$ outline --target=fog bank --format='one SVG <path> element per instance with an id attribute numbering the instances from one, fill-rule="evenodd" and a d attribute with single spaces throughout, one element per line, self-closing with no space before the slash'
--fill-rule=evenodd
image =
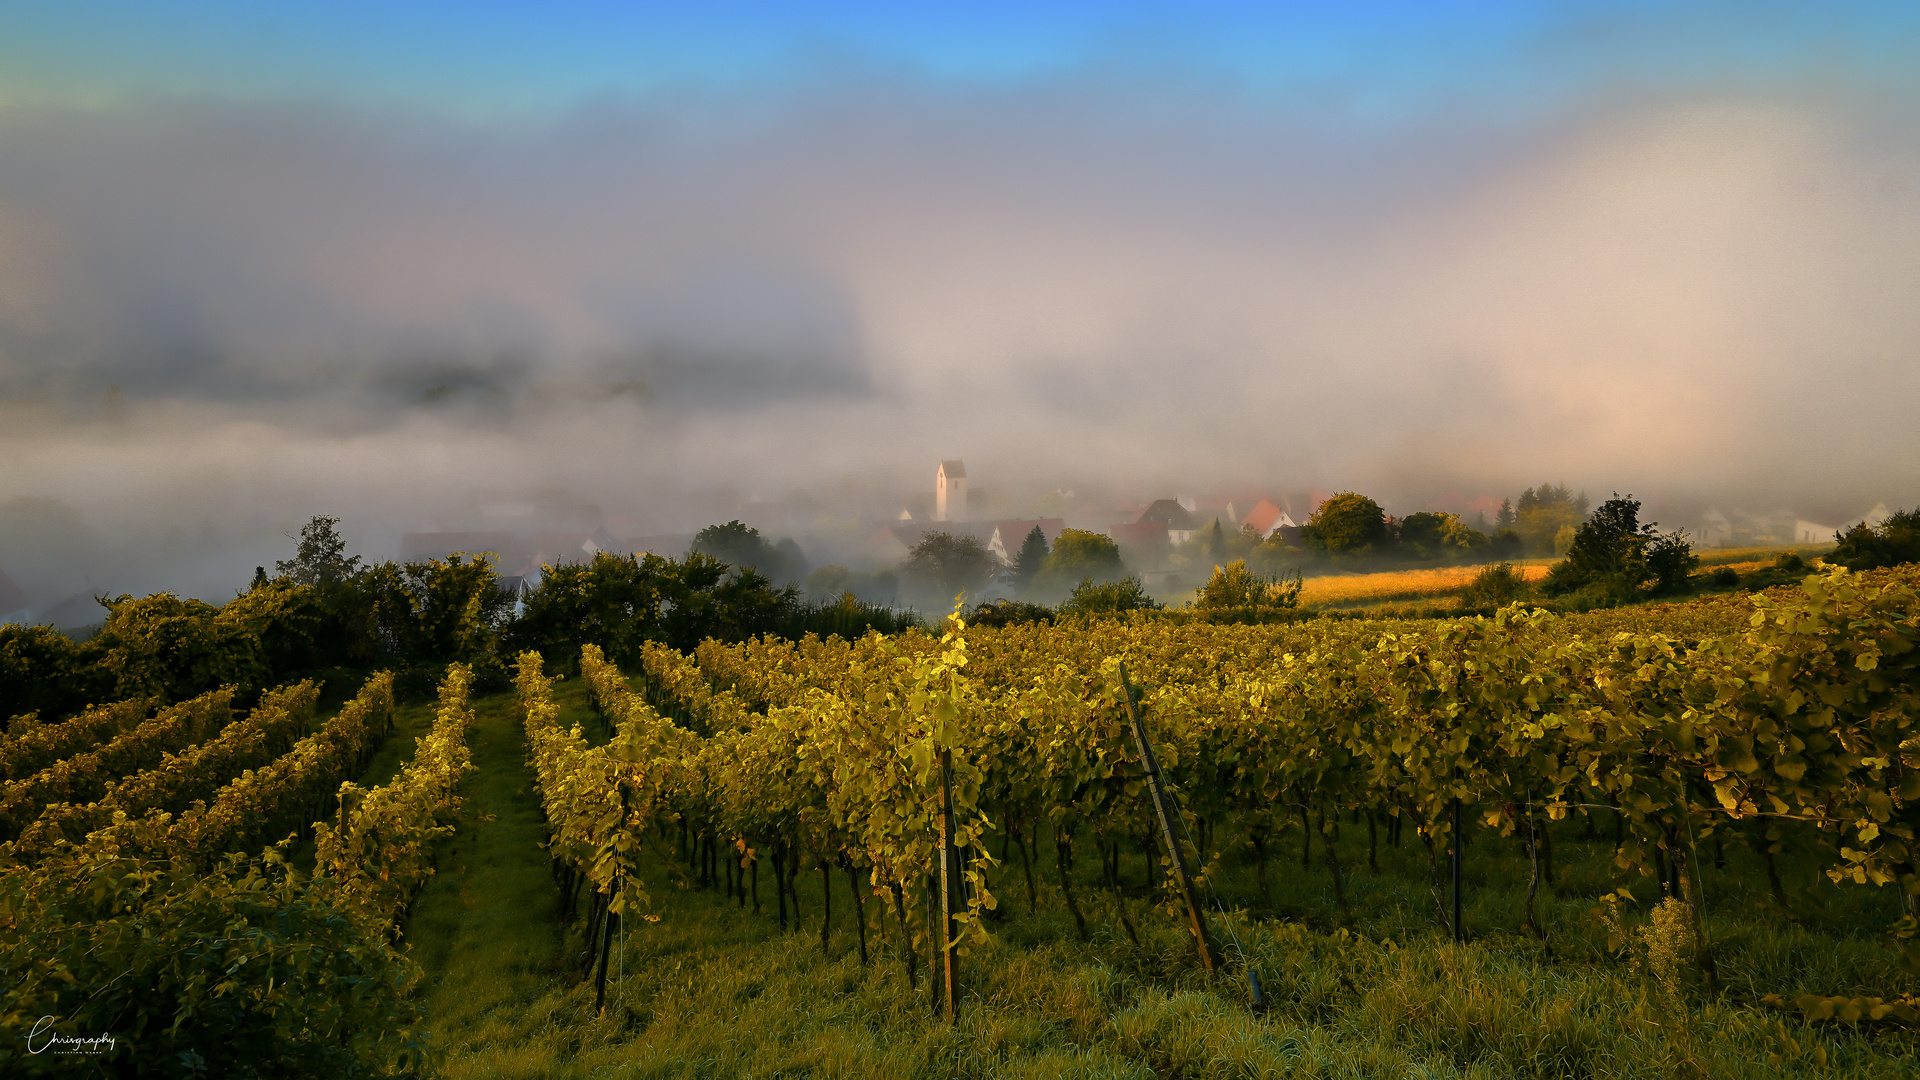
<path id="1" fill-rule="evenodd" d="M 1186 491 L 1356 489 L 1413 510 L 1445 490 L 1510 496 L 1540 481 L 1638 493 L 1676 525 L 1711 504 L 1837 516 L 1920 501 L 1920 367 L 1920 125 L 1910 99 L 1843 88 L 1602 95 L 1524 119 L 1435 112 L 1357 125 L 1195 83 L 1121 87 L 1088 77 L 964 91 L 903 76 L 825 83 L 774 101 L 679 95 L 604 100 L 541 119 L 491 124 L 304 104 L 181 100 L 89 110 L 0 110 L 0 564 L 42 604 L 79 588 L 213 592 L 292 552 L 284 534 L 327 512 L 373 557 L 391 557 L 402 532 L 497 525 L 535 503 L 586 506 L 622 535 L 689 530 L 775 502 L 842 528 L 896 511 L 950 457 L 1015 510 L 1061 486 L 1120 502 Z"/>

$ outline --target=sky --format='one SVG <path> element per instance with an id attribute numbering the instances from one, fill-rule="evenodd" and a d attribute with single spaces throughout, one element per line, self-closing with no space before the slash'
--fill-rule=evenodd
<path id="1" fill-rule="evenodd" d="M 758 500 L 825 506 L 842 534 L 930 484 L 935 463 L 955 456 L 1011 509 L 1055 487 L 1088 492 L 1081 512 L 1181 492 L 1363 490 L 1402 514 L 1460 494 L 1510 496 L 1541 481 L 1638 495 L 1674 525 L 1710 508 L 1786 509 L 1822 522 L 1920 501 L 1920 303 L 1920 9 L 1909 4 L 1619 3 L 973 4 L 28 4 L 0 0 L 0 562 L 43 605 L 79 588 L 231 593 L 311 515 L 329 512 L 369 555 L 390 557 L 401 532 L 499 524 L 489 507 L 595 506 L 617 535 L 691 530 Z"/>

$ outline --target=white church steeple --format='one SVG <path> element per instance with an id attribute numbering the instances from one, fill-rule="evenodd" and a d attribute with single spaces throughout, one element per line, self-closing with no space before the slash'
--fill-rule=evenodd
<path id="1" fill-rule="evenodd" d="M 968 517 L 966 474 L 963 461 L 956 459 L 942 461 L 936 472 L 935 508 L 934 519 L 938 521 L 963 521 Z"/>

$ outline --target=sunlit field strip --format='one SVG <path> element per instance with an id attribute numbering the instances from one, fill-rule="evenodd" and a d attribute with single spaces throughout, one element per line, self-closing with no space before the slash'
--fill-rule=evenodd
<path id="1" fill-rule="evenodd" d="M 1307 578 L 1303 584 L 1301 604 L 1319 606 L 1444 597 L 1468 585 L 1485 566 L 1473 565 L 1359 574 L 1333 574 Z M 1707 550 L 1700 552 L 1702 567 L 1729 567 L 1742 574 L 1770 567 L 1777 556 L 1790 551 L 1810 559 L 1830 549 L 1832 545 L 1802 545 L 1790 547 L 1763 547 Z M 1530 583 L 1544 579 L 1555 559 L 1515 560 L 1514 565 Z"/>
<path id="2" fill-rule="evenodd" d="M 1301 600 L 1302 604 L 1320 606 L 1335 604 L 1417 598 L 1448 594 L 1467 586 L 1485 567 L 1476 565 L 1384 572 L 1360 575 L 1348 574 L 1312 577 L 1304 580 Z M 1552 563 L 1548 559 L 1514 564 L 1530 583 L 1544 578 Z"/>

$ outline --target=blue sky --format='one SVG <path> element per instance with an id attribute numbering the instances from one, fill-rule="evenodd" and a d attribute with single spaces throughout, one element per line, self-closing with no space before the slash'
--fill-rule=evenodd
<path id="1" fill-rule="evenodd" d="M 106 105 L 154 95 L 323 100 L 474 116 L 538 113 L 601 97 L 690 90 L 738 94 L 774 93 L 855 71 L 895 73 L 956 85 L 1020 84 L 1105 71 L 1214 83 L 1257 96 L 1304 99 L 1361 114 L 1443 106 L 1502 110 L 1550 108 L 1572 96 L 1624 86 L 1665 90 L 1723 83 L 1746 87 L 1813 79 L 1896 80 L 1920 44 L 1920 4 L 1702 3 L 1336 2 L 1255 4 L 987 3 L 943 6 L 895 3 L 610 3 L 556 2 L 266 3 L 246 0 L 7 3 L 0 7 L 0 101 Z"/>

